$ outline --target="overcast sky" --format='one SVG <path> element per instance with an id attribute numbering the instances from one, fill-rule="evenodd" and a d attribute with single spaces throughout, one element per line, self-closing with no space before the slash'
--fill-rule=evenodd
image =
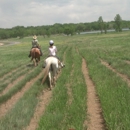
<path id="1" fill-rule="evenodd" d="M 0 28 L 11 28 L 17 26 L 25 26 L 23 27 L 31 26 L 52 25 L 56 23 L 62 23 L 60 24 L 69 23 L 81 23 L 97 21 L 100 16 L 102 16 L 104 22 L 105 21 L 113 21 L 116 14 L 119 14 L 122 18 L 122 20 L 130 20 L 130 0 L 0 0 Z"/>

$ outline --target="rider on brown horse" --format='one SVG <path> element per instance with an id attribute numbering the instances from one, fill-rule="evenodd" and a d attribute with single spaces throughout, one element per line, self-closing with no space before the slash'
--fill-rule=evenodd
<path id="1" fill-rule="evenodd" d="M 35 34 L 33 37 L 32 43 L 32 47 L 31 49 L 28 57 L 31 57 L 31 52 L 32 48 L 37 48 L 40 50 L 41 56 L 44 54 L 42 52 L 40 46 L 38 42 L 37 37 Z"/>

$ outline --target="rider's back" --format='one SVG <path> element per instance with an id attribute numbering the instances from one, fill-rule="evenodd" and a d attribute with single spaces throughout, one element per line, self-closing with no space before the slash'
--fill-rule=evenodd
<path id="1" fill-rule="evenodd" d="M 38 40 L 37 39 L 33 39 L 32 42 L 32 47 L 34 48 L 38 47 Z"/>

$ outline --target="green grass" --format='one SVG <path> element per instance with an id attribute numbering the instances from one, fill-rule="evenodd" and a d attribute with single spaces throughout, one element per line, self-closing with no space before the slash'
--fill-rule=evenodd
<path id="1" fill-rule="evenodd" d="M 38 39 L 43 51 L 44 55 L 41 59 L 40 65 L 35 68 L 33 67 L 29 67 L 30 63 L 28 56 L 29 51 L 31 47 L 31 43 L 32 37 L 25 38 L 21 39 L 9 39 L 13 41 L 21 42 L 22 43 L 10 46 L 4 46 L 0 47 L 0 61 L 1 59 L 0 68 L 1 69 L 0 76 L 1 83 L 0 87 L 0 91 L 2 91 L 6 88 L 8 84 L 14 81 L 21 76 L 25 74 L 25 78 L 14 85 L 10 91 L 4 95 L 0 97 L 0 103 L 5 102 L 24 87 L 26 83 L 38 75 L 42 70 L 42 65 L 45 58 L 48 54 L 48 43 L 50 39 L 54 40 L 55 44 L 58 49 L 58 55 L 60 59 L 64 61 L 66 67 L 62 69 L 60 76 L 58 79 L 55 87 L 52 91 L 52 97 L 46 109 L 39 122 L 38 130 L 66 130 L 72 128 L 77 130 L 81 130 L 86 129 L 82 126 L 87 117 L 86 109 L 87 109 L 86 103 L 87 99 L 87 87 L 83 76 L 81 67 L 82 65 L 82 57 L 86 60 L 89 72 L 89 75 L 96 87 L 96 91 L 99 97 L 99 98 L 103 112 L 103 116 L 108 129 L 111 130 L 129 130 L 130 110 L 129 100 L 130 98 L 130 89 L 127 83 L 120 77 L 105 66 L 101 64 L 101 60 L 106 62 L 118 72 L 130 77 L 129 64 L 124 61 L 130 61 L 130 32 L 129 32 L 115 33 L 102 34 L 79 35 L 75 35 L 71 37 L 67 37 L 62 35 L 43 38 L 42 36 L 39 36 Z M 42 91 L 42 90 L 48 88 L 47 84 L 40 85 L 42 78 L 41 76 L 14 106 L 4 117 L 0 119 L 0 130 L 21 130 L 27 127 L 32 117 L 39 99 L 38 98 Z M 5 77 L 2 79 L 3 75 Z M 70 91 L 70 94 L 67 92 Z"/>
<path id="2" fill-rule="evenodd" d="M 7 114 L 0 122 L 0 126 L 1 130 L 21 130 L 27 126 L 29 124 L 30 120 L 33 116 L 33 114 L 35 110 L 37 104 L 39 100 L 38 101 L 38 97 L 41 93 L 41 92 L 44 88 L 41 84 L 41 79 L 34 84 L 33 85 L 24 95 L 15 105 L 12 110 L 10 110 Z"/>
<path id="3" fill-rule="evenodd" d="M 93 81 L 96 86 L 96 89 L 100 99 L 102 108 L 103 109 L 103 113 L 108 129 L 116 130 L 129 129 L 129 108 L 130 108 L 128 104 L 130 103 L 129 99 L 130 97 L 130 90 L 127 83 L 123 81 L 121 77 L 117 76 L 117 74 L 113 72 L 101 64 L 100 59 L 100 58 L 108 62 L 112 67 L 116 69 L 117 72 L 120 72 L 128 76 L 129 76 L 129 65 L 123 62 L 121 58 L 128 59 L 129 54 L 130 54 L 128 48 L 130 44 L 130 42 L 129 45 L 125 47 L 126 52 L 122 51 L 125 49 L 122 47 L 125 43 L 120 42 L 119 43 L 120 39 L 124 39 L 124 36 L 123 38 L 119 36 L 119 40 L 118 38 L 114 39 L 114 40 L 113 44 L 109 42 L 108 43 L 109 39 L 107 39 L 103 40 L 108 42 L 105 42 L 105 43 L 101 41 L 95 44 L 95 43 L 90 45 L 89 48 L 81 49 L 80 52 L 85 58 L 87 62 L 89 70 L 90 77 L 91 77 Z M 117 48 L 115 47 L 115 51 L 113 51 L 112 47 L 117 45 Z M 109 51 L 106 55 L 104 52 L 104 50 Z M 129 37 L 124 40 L 129 40 Z M 128 55 L 124 55 L 125 52 L 125 54 L 127 53 Z M 118 47 L 119 46 L 121 46 L 120 49 Z M 128 45 L 128 41 L 126 41 Z"/>

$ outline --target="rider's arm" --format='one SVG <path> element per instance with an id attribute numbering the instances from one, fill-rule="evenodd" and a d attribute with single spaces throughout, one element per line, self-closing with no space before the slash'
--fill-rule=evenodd
<path id="1" fill-rule="evenodd" d="M 38 40 L 36 40 L 36 43 L 37 47 L 40 47 Z"/>
<path id="2" fill-rule="evenodd" d="M 55 52 L 57 52 L 57 47 L 55 45 Z"/>
<path id="3" fill-rule="evenodd" d="M 50 57 L 52 54 L 50 47 L 48 50 L 49 54 Z"/>

